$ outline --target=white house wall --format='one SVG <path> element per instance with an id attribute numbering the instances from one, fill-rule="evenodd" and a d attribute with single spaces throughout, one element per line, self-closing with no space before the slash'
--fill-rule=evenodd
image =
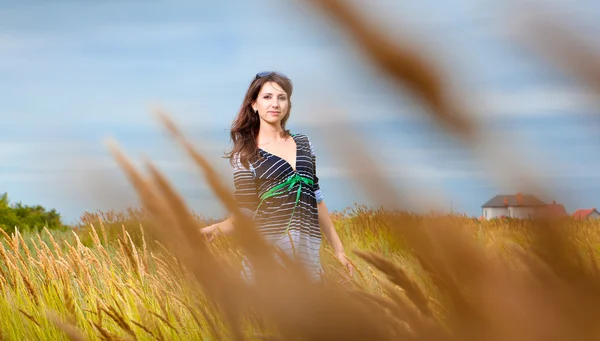
<path id="1" fill-rule="evenodd" d="M 599 219 L 600 217 L 600 213 L 596 212 L 592 212 L 587 218 L 592 219 Z"/>
<path id="2" fill-rule="evenodd" d="M 506 217 L 509 213 L 509 209 L 507 208 L 495 207 L 493 208 L 484 208 L 483 217 L 488 220 L 495 218 L 499 218 L 503 216 Z"/>
<path id="3" fill-rule="evenodd" d="M 491 208 L 483 208 L 483 217 L 488 220 L 496 218 L 507 217 L 519 218 L 523 219 L 532 218 L 535 216 L 536 212 L 539 208 L 529 207 L 495 207 Z M 597 217 L 600 218 L 600 215 Z"/>
<path id="4" fill-rule="evenodd" d="M 518 218 L 523 219 L 533 218 L 535 216 L 537 209 L 533 207 L 509 207 L 510 217 Z"/>

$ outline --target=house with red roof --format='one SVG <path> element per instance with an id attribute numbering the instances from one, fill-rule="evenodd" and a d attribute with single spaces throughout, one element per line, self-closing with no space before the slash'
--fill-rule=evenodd
<path id="1" fill-rule="evenodd" d="M 518 193 L 516 194 L 497 195 L 492 198 L 482 205 L 482 217 L 487 220 L 506 217 L 527 219 L 535 217 L 541 209 L 545 209 L 548 205 L 533 195 Z"/>
<path id="2" fill-rule="evenodd" d="M 588 209 L 579 209 L 575 211 L 572 215 L 573 218 L 578 219 L 598 219 L 600 218 L 600 214 L 595 208 L 592 208 Z"/>
<path id="3" fill-rule="evenodd" d="M 563 204 L 557 204 L 556 201 L 553 201 L 552 204 L 549 204 L 544 207 L 537 212 L 538 216 L 538 217 L 547 218 L 559 218 L 568 217 L 569 215 L 566 210 Z"/>
<path id="4" fill-rule="evenodd" d="M 496 218 L 502 218 L 506 217 L 522 219 L 529 219 L 537 217 L 554 218 L 568 217 L 568 213 L 563 205 L 559 204 L 554 201 L 550 204 L 545 203 L 533 195 L 518 193 L 516 194 L 496 195 L 482 206 L 482 215 L 480 219 L 490 220 Z"/>

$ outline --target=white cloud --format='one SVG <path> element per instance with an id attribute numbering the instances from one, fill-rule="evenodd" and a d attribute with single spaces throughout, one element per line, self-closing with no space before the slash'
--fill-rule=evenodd
<path id="1" fill-rule="evenodd" d="M 103 145 L 80 141 L 46 142 L 0 142 L 0 161 L 6 171 L 0 174 L 0 178 L 5 180 L 10 179 L 15 182 L 21 177 L 25 180 L 52 175 L 82 173 L 100 171 L 113 171 L 119 169 L 117 162 Z M 132 151 L 121 143 L 121 148 L 128 156 L 136 167 L 144 168 L 144 156 L 148 157 L 151 162 L 162 170 L 169 173 L 177 173 L 190 174 L 198 171 L 197 167 L 183 149 L 173 143 L 174 147 L 167 145 L 152 149 L 139 147 Z M 207 143 L 196 148 L 203 155 L 215 163 L 217 167 L 221 167 L 224 161 L 217 157 L 221 151 L 216 144 Z M 156 157 L 156 153 L 163 156 Z M 172 150 L 179 152 L 174 154 Z"/>
<path id="2" fill-rule="evenodd" d="M 46 179 L 38 174 L 33 173 L 29 173 L 25 174 L 20 172 L 0 172 L 0 183 L 8 184 L 23 183 L 31 184 L 35 182 L 36 184 L 47 181 Z"/>
<path id="3" fill-rule="evenodd" d="M 478 112 L 485 116 L 509 116 L 532 115 L 536 116 L 555 115 L 562 115 L 574 113 L 586 113 L 597 112 L 600 103 L 593 93 L 576 88 L 542 87 L 532 87 L 521 90 L 507 91 L 493 91 L 481 93 L 479 96 L 475 95 L 475 103 Z"/>
<path id="4" fill-rule="evenodd" d="M 441 181 L 458 177 L 472 177 L 471 173 L 453 170 L 454 171 L 439 171 L 432 167 L 424 165 L 407 165 L 387 167 L 382 167 L 382 175 L 389 183 L 385 186 L 387 190 L 401 198 L 405 201 L 401 203 L 382 203 L 378 202 L 381 198 L 377 196 L 369 199 L 375 200 L 376 205 L 382 204 L 387 205 L 391 204 L 395 207 L 403 206 L 406 209 L 420 211 L 427 210 L 443 209 L 447 208 L 448 196 Z M 337 167 L 321 167 L 318 171 L 322 188 L 327 188 L 328 179 L 334 178 L 347 182 L 347 186 L 354 187 L 369 192 L 369 176 L 356 171 Z M 326 198 L 330 196 L 325 189 L 324 194 Z M 363 201 L 368 199 L 362 198 Z"/>
<path id="5" fill-rule="evenodd" d="M 149 43 L 169 42 L 185 40 L 196 39 L 201 36 L 209 36 L 211 30 L 215 28 L 214 23 L 200 22 L 196 21 L 194 22 L 157 22 L 135 23 L 112 25 L 99 25 L 83 32 L 81 38 L 92 39 L 95 41 L 107 41 L 111 43 L 130 43 L 135 45 Z"/>
<path id="6" fill-rule="evenodd" d="M 379 168 L 384 176 L 394 179 L 428 180 L 437 180 L 463 178 L 472 178 L 482 176 L 479 172 L 470 170 L 442 169 L 432 166 L 415 163 L 408 165 L 380 165 Z M 346 168 L 338 167 L 326 167 L 318 168 L 318 174 L 320 178 L 359 178 L 364 175 L 361 172 Z"/>
<path id="7" fill-rule="evenodd" d="M 43 33 L 38 33 L 34 34 L 28 33 L 12 33 L 0 32 L 0 51 L 5 58 L 10 53 L 34 52 L 32 50 L 47 46 L 51 46 L 51 42 L 47 41 L 53 36 Z"/>
<path id="8" fill-rule="evenodd" d="M 35 146 L 30 143 L 24 143 L 4 142 L 0 142 L 0 163 L 5 165 L 10 162 L 11 158 L 24 153 L 29 153 Z"/>

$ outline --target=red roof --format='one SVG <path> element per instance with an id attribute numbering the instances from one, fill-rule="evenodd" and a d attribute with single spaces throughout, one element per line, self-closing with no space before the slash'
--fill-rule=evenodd
<path id="1" fill-rule="evenodd" d="M 560 204 L 553 203 L 547 205 L 542 209 L 538 212 L 542 215 L 546 217 L 550 217 L 555 218 L 560 217 L 564 217 L 568 216 L 568 214 L 566 210 L 562 204 Z"/>
<path id="2" fill-rule="evenodd" d="M 599 212 L 594 208 L 590 208 L 592 209 L 580 209 L 574 212 L 572 216 L 577 219 L 583 219 L 585 218 L 594 212 Z"/>

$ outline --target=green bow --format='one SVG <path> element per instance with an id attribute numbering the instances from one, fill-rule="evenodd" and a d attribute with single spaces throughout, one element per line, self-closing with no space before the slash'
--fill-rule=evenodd
<path id="1" fill-rule="evenodd" d="M 260 202 L 255 212 L 255 215 L 261 205 L 267 199 L 274 196 L 279 195 L 291 190 L 294 186 L 298 185 L 298 188 L 294 208 L 286 229 L 286 234 L 289 229 L 291 222 L 300 198 L 302 186 L 303 184 L 312 185 L 314 184 L 313 180 L 309 178 L 302 176 L 295 172 L 294 175 L 290 176 L 286 181 L 272 188 L 263 194 L 260 198 Z"/>

